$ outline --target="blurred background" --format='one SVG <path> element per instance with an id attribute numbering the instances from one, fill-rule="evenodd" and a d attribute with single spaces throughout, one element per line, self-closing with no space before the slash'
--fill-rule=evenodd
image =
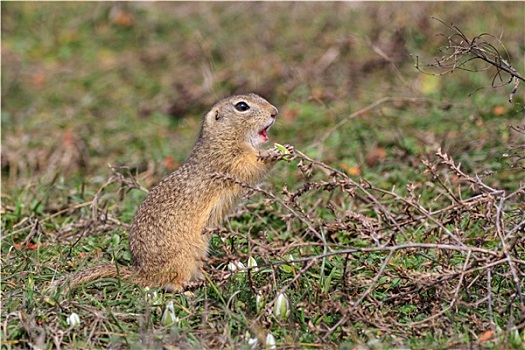
<path id="1" fill-rule="evenodd" d="M 457 25 L 469 38 L 487 31 L 502 40 L 516 69 L 523 69 L 523 3 L 481 2 L 366 3 L 352 2 L 304 3 L 124 3 L 72 3 L 2 2 L 2 183 L 9 186 L 26 184 L 29 180 L 48 183 L 61 179 L 108 174 L 107 164 L 125 165 L 146 175 L 142 178 L 148 186 L 179 165 L 191 150 L 202 116 L 216 100 L 235 93 L 258 92 L 279 108 L 278 125 L 271 130 L 271 142 L 290 143 L 357 175 L 391 158 L 432 151 L 439 145 L 460 156 L 488 141 L 505 152 L 504 144 L 513 136 L 495 137 L 490 132 L 509 133 L 507 120 L 516 120 L 523 111 L 523 96 L 520 90 L 513 105 L 506 102 L 511 88 L 490 89 L 494 69 L 479 73 L 459 72 L 445 76 L 424 75 L 415 68 L 416 56 L 422 64 L 432 63 L 443 55 L 440 50 L 451 31 L 432 17 Z M 322 132 L 355 111 L 382 97 L 434 98 L 435 103 L 421 104 L 398 103 L 355 122 L 348 123 L 330 138 L 322 149 L 311 147 Z M 486 135 L 473 145 L 471 129 L 488 123 Z M 443 123 L 432 122 L 432 118 L 444 118 Z M 448 113 L 436 113 L 452 106 Z"/>

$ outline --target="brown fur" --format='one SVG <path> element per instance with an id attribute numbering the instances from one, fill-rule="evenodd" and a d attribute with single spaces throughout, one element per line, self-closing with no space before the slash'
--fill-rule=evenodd
<path id="1" fill-rule="evenodd" d="M 250 94 L 229 97 L 216 103 L 205 116 L 199 136 L 191 154 L 184 164 L 153 188 L 136 213 L 130 232 L 130 248 L 133 262 L 131 267 L 117 267 L 111 264 L 104 264 L 88 268 L 75 274 L 70 280 L 70 287 L 101 278 L 118 277 L 131 280 L 143 286 L 162 286 L 168 290 L 182 290 L 185 283 L 202 278 L 201 270 L 202 260 L 207 255 L 209 236 L 203 232 L 205 228 L 218 225 L 231 210 L 243 193 L 243 189 L 237 185 L 212 176 L 217 173 L 229 176 L 252 185 L 258 183 L 270 169 L 274 162 L 258 158 L 274 150 L 262 151 L 258 150 L 263 140 L 259 133 L 265 127 L 272 123 L 277 113 L 277 109 L 258 95 Z M 241 100 L 251 107 L 246 111 L 239 111 L 234 107 Z"/>

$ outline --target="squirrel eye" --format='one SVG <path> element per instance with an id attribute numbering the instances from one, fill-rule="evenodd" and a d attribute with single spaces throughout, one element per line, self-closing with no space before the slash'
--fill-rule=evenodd
<path id="1" fill-rule="evenodd" d="M 240 101 L 242 102 L 239 102 L 234 106 L 236 110 L 241 111 L 241 112 L 246 111 L 250 109 L 250 107 L 246 102 Z"/>

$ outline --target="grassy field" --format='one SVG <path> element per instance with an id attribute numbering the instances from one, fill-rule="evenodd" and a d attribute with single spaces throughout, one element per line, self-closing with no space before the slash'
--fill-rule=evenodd
<path id="1" fill-rule="evenodd" d="M 1 349 L 37 348 L 188 349 L 254 349 L 275 348 L 409 349 L 525 349 L 525 160 L 524 84 L 519 85 L 512 104 L 508 101 L 513 85 L 505 85 L 509 77 L 483 62 L 473 61 L 467 65 L 478 72 L 457 70 L 447 75 L 427 75 L 415 68 L 416 57 L 424 71 L 437 73 L 435 67 L 427 67 L 443 56 L 451 30 L 432 17 L 457 25 L 469 38 L 485 33 L 498 51 L 504 46 L 514 67 L 524 75 L 523 3 L 458 2 L 434 3 L 72 3 L 2 2 L 2 160 Z M 203 115 L 217 99 L 241 92 L 258 92 L 279 108 L 279 116 L 270 133 L 270 143 L 292 144 L 298 152 L 283 159 L 260 187 L 250 189 L 242 203 L 215 232 L 205 270 L 206 282 L 183 293 L 166 293 L 156 289 L 145 290 L 125 281 L 106 279 L 83 286 L 71 294 L 54 293 L 46 289 L 53 280 L 105 260 L 129 266 L 128 229 L 136 209 L 150 188 L 182 163 L 191 150 Z"/>

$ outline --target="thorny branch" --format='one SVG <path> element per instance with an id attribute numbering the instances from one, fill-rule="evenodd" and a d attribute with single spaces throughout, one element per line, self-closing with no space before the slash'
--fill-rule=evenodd
<path id="1" fill-rule="evenodd" d="M 320 266 L 320 262 L 339 257 L 342 271 L 351 257 L 379 253 L 383 253 L 382 263 L 372 279 L 360 280 L 355 271 L 344 273 L 341 285 L 352 285 L 363 290 L 348 307 L 339 309 L 340 318 L 324 332 L 322 339 L 328 339 L 333 333 L 345 328 L 346 324 L 357 320 L 371 324 L 381 329 L 387 329 L 393 325 L 418 329 L 431 327 L 450 310 L 473 304 L 486 305 L 491 321 L 495 312 L 501 314 L 502 310 L 511 308 L 511 303 L 518 306 L 514 321 L 510 322 L 508 331 L 515 329 L 525 320 L 525 308 L 521 286 L 525 278 L 525 266 L 523 240 L 525 214 L 522 212 L 517 216 L 509 212 L 516 212 L 508 202 L 509 198 L 525 194 L 525 186 L 508 195 L 504 191 L 487 185 L 480 177 L 467 174 L 449 155 L 438 149 L 435 154 L 438 160 L 422 162 L 429 169 L 427 173 L 437 186 L 451 186 L 445 181 L 437 178 L 443 175 L 439 167 L 456 176 L 460 185 L 474 190 L 474 195 L 465 198 L 452 196 L 450 205 L 434 210 L 426 209 L 411 186 L 407 188 L 408 196 L 403 196 L 393 191 L 377 187 L 363 179 L 359 183 L 353 180 L 343 172 L 324 163 L 313 159 L 298 151 L 279 157 L 289 161 L 299 161 L 297 166 L 306 178 L 312 179 L 316 170 L 329 179 L 311 180 L 302 185 L 294 192 L 284 188 L 280 197 L 267 190 L 251 187 L 238 181 L 236 183 L 260 193 L 272 202 L 279 203 L 286 210 L 293 209 L 291 218 L 304 224 L 312 231 L 329 224 L 303 215 L 309 209 L 303 208 L 311 202 L 302 199 L 310 194 L 319 196 L 324 191 L 330 192 L 330 198 L 337 197 L 336 190 L 344 198 L 361 199 L 386 220 L 367 218 L 375 223 L 367 228 L 358 215 L 350 215 L 351 209 L 344 213 L 341 208 L 332 208 L 333 215 L 339 215 L 336 226 L 338 231 L 355 232 L 362 239 L 371 241 L 369 246 L 343 246 L 321 240 L 318 234 L 314 235 L 317 239 L 309 244 L 324 246 L 328 243 L 329 251 L 322 254 L 290 258 L 290 252 L 307 245 L 297 239 L 278 248 L 257 246 L 262 257 L 264 248 L 275 257 L 283 257 L 260 264 L 258 268 L 274 268 L 286 264 L 304 264 L 291 281 L 279 288 L 279 293 L 285 292 L 291 284 Z M 392 304 L 411 303 L 427 293 L 435 293 L 437 297 L 429 307 L 432 311 L 422 318 L 401 322 L 389 311 Z M 426 274 L 408 269 L 396 269 L 392 267 L 393 256 L 419 254 L 432 260 L 439 268 Z M 466 213 L 475 222 L 485 222 L 496 228 L 480 241 L 469 237 L 468 227 L 463 228 Z M 397 291 L 393 290 L 382 299 L 375 295 L 379 280 L 399 276 L 405 281 L 404 287 Z M 513 297 L 503 297 L 493 289 L 494 274 L 507 277 L 508 281 L 513 284 Z M 413 233 L 423 227 L 427 228 L 422 235 L 430 238 L 430 242 L 421 241 L 421 237 Z M 478 243 L 483 241 L 501 242 L 494 248 Z M 360 318 L 359 314 L 369 312 L 371 305 L 375 305 L 374 311 L 365 319 Z M 317 199 L 316 205 L 333 206 L 331 201 L 327 202 Z M 397 243 L 392 237 L 399 234 L 403 237 L 403 243 Z M 215 175 L 223 180 L 237 181 L 222 175 Z M 275 301 L 276 295 L 267 308 L 266 316 Z M 477 300 L 472 300 L 472 296 L 481 293 Z M 384 232 L 392 232 L 392 235 L 380 235 Z M 232 261 L 240 257 L 228 256 Z M 253 272 L 253 268 L 240 269 Z M 291 220 L 284 215 L 283 220 Z"/>

